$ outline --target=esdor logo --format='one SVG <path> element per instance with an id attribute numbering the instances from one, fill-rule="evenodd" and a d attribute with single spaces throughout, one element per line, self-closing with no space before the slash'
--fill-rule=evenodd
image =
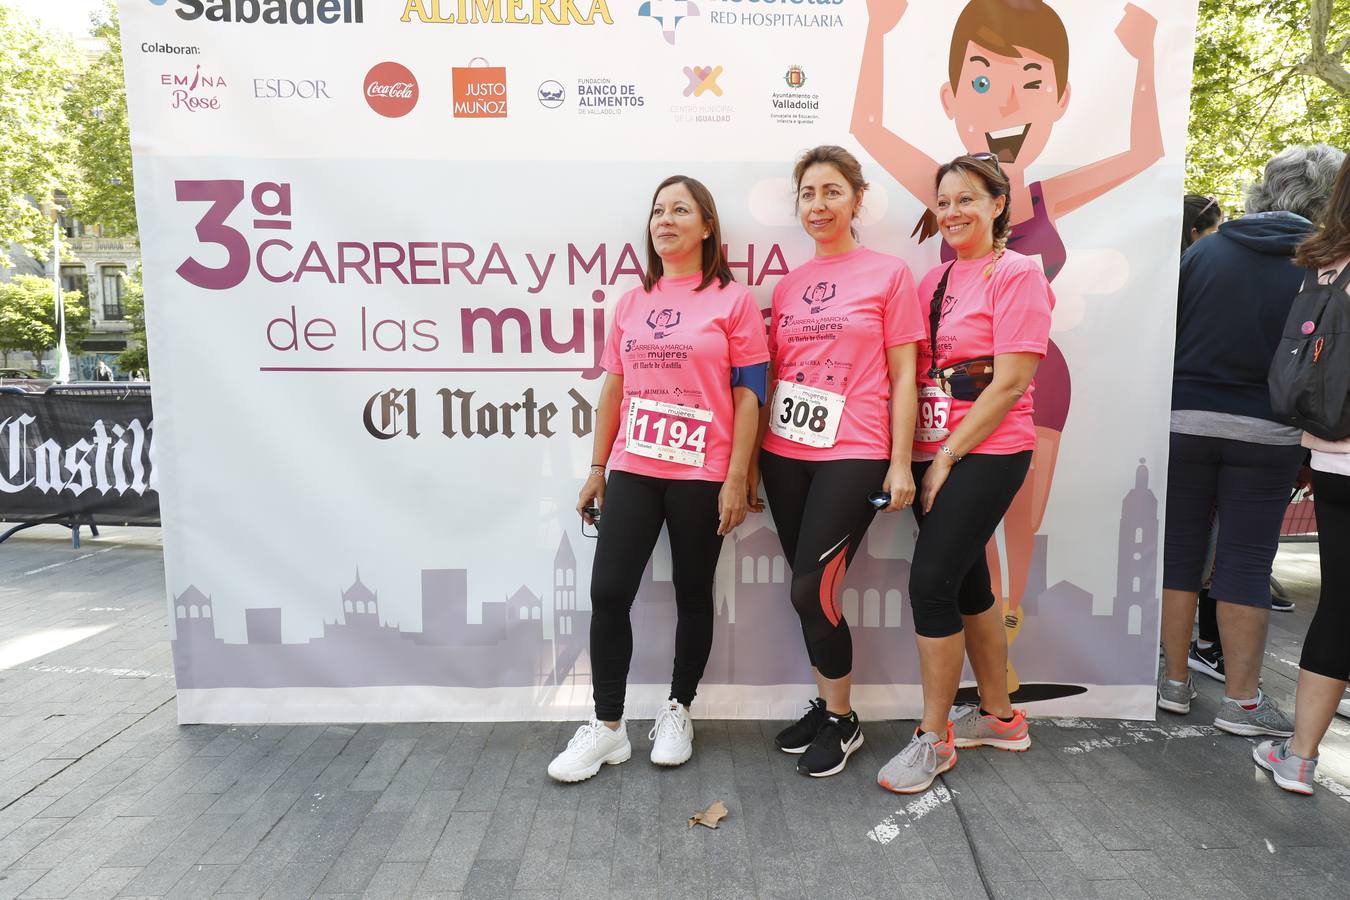
<path id="1" fill-rule="evenodd" d="M 404 116 L 415 107 L 418 97 L 418 84 L 412 72 L 401 64 L 389 60 L 378 64 L 369 70 L 364 81 L 365 100 L 373 111 L 385 117 L 394 118 Z"/>

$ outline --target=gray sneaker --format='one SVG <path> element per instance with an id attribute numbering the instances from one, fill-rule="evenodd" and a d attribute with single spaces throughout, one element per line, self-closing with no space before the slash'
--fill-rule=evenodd
<path id="1" fill-rule="evenodd" d="M 1028 726 L 1024 711 L 1014 709 L 1011 721 L 1005 722 L 991 715 L 982 714 L 977 704 L 960 704 L 952 707 L 949 711 L 954 746 L 962 749 L 986 746 L 1012 751 L 1026 751 L 1031 745 Z"/>
<path id="2" fill-rule="evenodd" d="M 945 739 L 934 733 L 926 733 L 921 736 L 916 733 L 911 742 L 886 764 L 878 774 L 878 784 L 891 792 L 906 794 L 918 793 L 928 789 L 937 776 L 952 768 L 958 759 L 952 733 L 952 725 L 948 723 Z"/>
<path id="3" fill-rule="evenodd" d="M 1181 714 L 1186 714 L 1190 713 L 1191 700 L 1199 695 L 1194 688 L 1192 680 L 1189 673 L 1185 682 L 1178 682 L 1167 679 L 1165 672 L 1159 678 L 1157 689 L 1157 707 L 1170 712 Z"/>
<path id="4" fill-rule="evenodd" d="M 1310 796 L 1313 792 L 1314 778 L 1318 760 L 1300 757 L 1292 753 L 1289 748 L 1290 740 L 1278 741 L 1268 740 L 1260 743 L 1253 748 L 1253 758 L 1258 765 L 1271 772 L 1277 785 L 1285 790 Z"/>
<path id="5" fill-rule="evenodd" d="M 1279 737 L 1289 737 L 1293 735 L 1294 725 L 1292 721 L 1278 706 L 1275 702 L 1262 692 L 1258 692 L 1258 704 L 1253 708 L 1248 710 L 1230 698 L 1224 698 L 1221 708 L 1214 721 L 1215 726 L 1229 733 L 1241 736 L 1269 735 Z"/>

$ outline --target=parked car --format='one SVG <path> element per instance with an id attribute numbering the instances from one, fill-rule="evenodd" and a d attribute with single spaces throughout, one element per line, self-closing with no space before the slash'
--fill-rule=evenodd
<path id="1" fill-rule="evenodd" d="M 41 392 L 54 383 L 52 379 L 48 378 L 37 372 L 15 368 L 0 368 L 0 386 L 17 386 L 33 392 Z"/>

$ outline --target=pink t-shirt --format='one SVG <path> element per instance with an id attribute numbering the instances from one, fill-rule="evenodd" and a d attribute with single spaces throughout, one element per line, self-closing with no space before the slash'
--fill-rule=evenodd
<path id="1" fill-rule="evenodd" d="M 918 341 L 926 334 L 911 272 L 904 260 L 861 247 L 842 255 L 813 258 L 783 277 L 773 291 L 769 343 L 778 379 L 842 395 L 845 399 L 833 447 L 815 447 L 767 431 L 762 448 L 778 455 L 803 460 L 859 459 L 889 459 L 891 450 L 890 385 L 886 349 Z M 782 410 L 770 409 L 771 417 Z"/>
<path id="2" fill-rule="evenodd" d="M 1054 296 L 1039 262 L 1008 249 L 995 266 L 991 278 L 984 275 L 993 254 L 977 259 L 937 265 L 923 279 L 917 292 L 927 308 L 944 271 L 951 266 L 938 333 L 938 363 L 943 368 L 974 358 L 1022 352 L 1046 355 Z M 969 453 L 1008 454 L 1034 449 L 1036 440 L 1033 418 L 1034 382 L 987 438 Z M 936 384 L 927 374 L 931 366 L 930 341 L 926 331 L 920 346 L 917 366 L 920 389 Z M 953 432 L 975 402 L 951 399 L 946 428 Z M 914 453 L 930 456 L 940 448 L 942 441 L 922 442 L 916 439 Z"/>
<path id="3" fill-rule="evenodd" d="M 731 368 L 765 363 L 768 359 L 763 318 L 748 288 L 733 281 L 720 288 L 716 281 L 696 293 L 701 274 L 677 278 L 662 278 L 649 293 L 639 286 L 623 295 L 616 308 L 601 362 L 606 371 L 624 378 L 624 394 L 620 409 L 619 431 L 607 464 L 612 469 L 666 479 L 722 481 L 726 478 L 732 445 L 734 417 L 731 381 Z M 704 454 L 703 466 L 640 455 L 626 450 L 630 407 L 635 398 L 712 412 L 710 422 L 695 417 L 682 420 L 681 440 L 670 439 L 672 419 L 656 427 L 661 415 L 653 413 L 635 427 L 640 439 Z"/>

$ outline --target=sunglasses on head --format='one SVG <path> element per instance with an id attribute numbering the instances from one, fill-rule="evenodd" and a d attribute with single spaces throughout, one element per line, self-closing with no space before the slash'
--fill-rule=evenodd
<path id="1" fill-rule="evenodd" d="M 994 166 L 996 170 L 1001 171 L 1001 166 L 998 158 L 993 153 L 985 152 L 969 154 L 970 158 L 988 162 Z"/>

